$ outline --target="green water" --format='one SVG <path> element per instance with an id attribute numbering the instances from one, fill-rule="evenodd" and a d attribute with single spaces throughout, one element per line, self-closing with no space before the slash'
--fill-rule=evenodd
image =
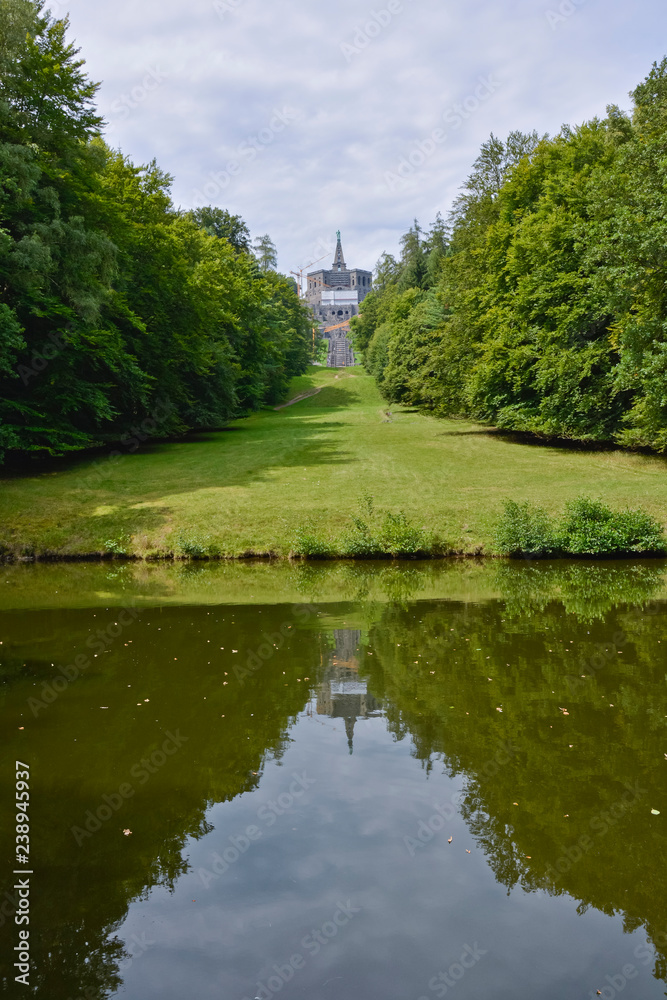
<path id="1" fill-rule="evenodd" d="M 418 1000 L 449 996 L 466 1000 L 559 1000 L 618 995 L 646 1000 L 667 996 L 667 564 L 462 564 L 149 567 L 138 565 L 4 567 L 0 573 L 0 707 L 3 737 L 0 956 L 4 991 L 14 997 L 150 1000 L 307 998 L 311 1000 Z M 29 765 L 30 876 L 15 876 L 15 760 Z M 17 880 L 29 881 L 30 986 L 15 982 Z"/>

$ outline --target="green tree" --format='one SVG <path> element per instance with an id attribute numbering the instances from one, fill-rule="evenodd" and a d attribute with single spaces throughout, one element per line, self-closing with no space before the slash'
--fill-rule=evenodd
<path id="1" fill-rule="evenodd" d="M 193 210 L 189 215 L 197 225 L 210 234 L 227 240 L 238 252 L 251 253 L 250 232 L 246 224 L 240 216 L 231 214 L 226 210 L 211 206 L 207 206 Z"/>
<path id="2" fill-rule="evenodd" d="M 264 272 L 275 270 L 277 263 L 277 251 L 275 246 L 269 235 L 267 234 L 257 238 L 256 237 L 254 251 L 260 270 Z"/>

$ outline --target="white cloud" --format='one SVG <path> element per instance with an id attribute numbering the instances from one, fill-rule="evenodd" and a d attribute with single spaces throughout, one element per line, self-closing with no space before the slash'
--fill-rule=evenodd
<path id="1" fill-rule="evenodd" d="M 278 246 L 280 268 L 286 271 L 309 262 L 309 253 L 342 229 L 348 264 L 371 267 L 383 250 L 396 250 L 399 237 L 415 215 L 426 226 L 439 210 L 446 212 L 488 132 L 504 135 L 512 128 L 554 133 L 562 124 L 604 114 L 608 102 L 629 106 L 628 93 L 661 57 L 667 10 L 655 0 L 637 0 L 633 7 L 596 0 L 520 0 L 502 5 L 486 0 L 455 4 L 450 0 L 403 0 L 387 20 L 388 0 L 338 0 L 335 6 L 321 0 L 298 6 L 287 0 L 218 0 L 217 11 L 212 0 L 119 0 L 112 6 L 70 0 L 71 32 L 81 46 L 91 77 L 103 81 L 98 104 L 109 122 L 108 139 L 138 162 L 155 158 L 175 178 L 174 200 L 188 208 L 207 180 L 237 158 L 241 168 L 212 200 L 245 217 L 254 234 L 269 232 Z M 434 151 L 399 190 L 391 191 L 384 178 L 443 122 L 443 113 L 474 95 L 480 79 L 490 75 L 500 84 Z M 239 145 L 269 128 L 276 109 L 298 109 L 298 118 L 258 147 L 255 158 L 239 156 Z M 144 86 L 151 72 L 158 85 Z M 352 55 L 341 46 L 358 46 Z"/>

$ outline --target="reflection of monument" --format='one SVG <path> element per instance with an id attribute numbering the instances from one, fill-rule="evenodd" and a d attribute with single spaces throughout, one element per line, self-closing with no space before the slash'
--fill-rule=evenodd
<path id="1" fill-rule="evenodd" d="M 364 719 L 381 714 L 381 705 L 368 691 L 366 681 L 358 676 L 359 664 L 357 656 L 361 633 L 353 630 L 334 630 L 335 650 L 331 655 L 330 663 L 325 670 L 317 697 L 317 714 L 344 719 L 350 753 L 353 752 L 354 725 L 357 719 Z"/>

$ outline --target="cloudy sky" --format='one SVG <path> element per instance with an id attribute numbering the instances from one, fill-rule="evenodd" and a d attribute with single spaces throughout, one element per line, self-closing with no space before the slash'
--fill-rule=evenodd
<path id="1" fill-rule="evenodd" d="M 117 0 L 111 5 L 83 0 L 49 0 L 54 14 L 70 13 L 72 31 L 93 78 L 102 82 L 98 104 L 108 123 L 107 138 L 138 163 L 154 159 L 174 176 L 173 201 L 184 208 L 211 203 L 244 216 L 254 236 L 268 232 L 279 248 L 279 268 L 287 273 L 332 252 L 336 229 L 341 229 L 348 265 L 372 268 L 382 251 L 396 252 L 399 237 L 415 216 L 427 227 L 440 209 L 445 215 L 480 146 L 491 131 L 503 137 L 511 128 L 556 133 L 564 122 L 574 124 L 604 112 L 608 102 L 629 107 L 628 93 L 667 52 L 667 7 L 662 0 L 517 0 L 502 3 L 485 0 L 313 0 L 301 4 L 284 0 Z"/>

